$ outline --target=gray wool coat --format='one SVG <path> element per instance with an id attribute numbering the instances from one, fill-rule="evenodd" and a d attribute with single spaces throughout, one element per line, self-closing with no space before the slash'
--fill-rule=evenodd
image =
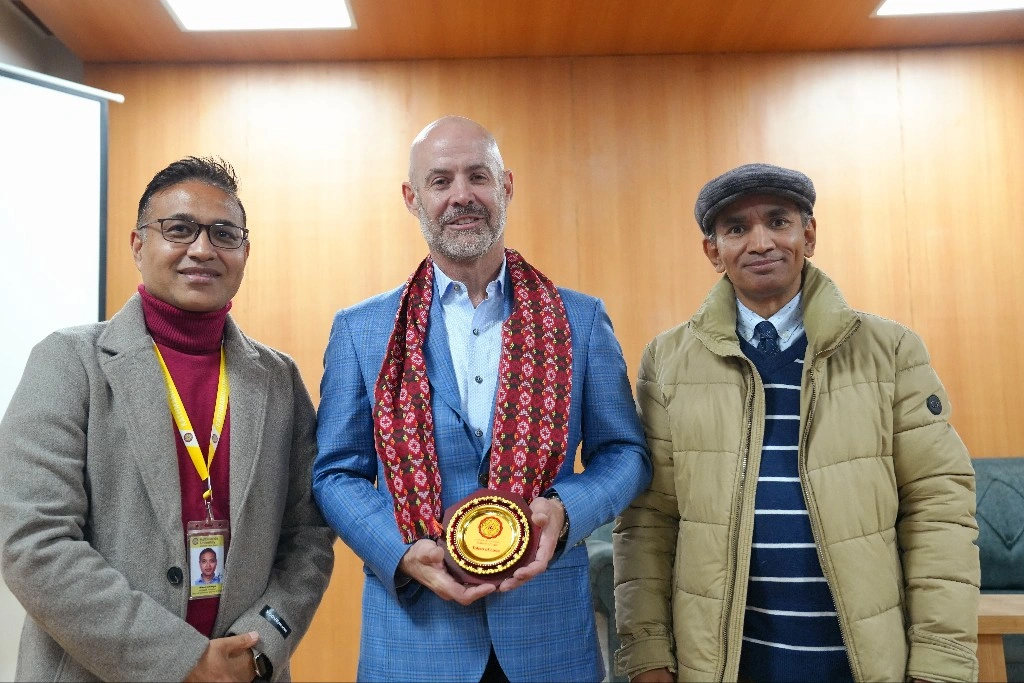
<path id="1" fill-rule="evenodd" d="M 0 553 L 4 580 L 27 611 L 17 664 L 18 680 L 182 680 L 199 660 L 209 641 L 184 621 L 188 601 L 187 558 L 181 519 L 179 472 L 165 386 L 144 321 L 140 297 L 136 295 L 108 322 L 56 331 L 36 346 L 0 426 Z M 231 542 L 224 566 L 226 578 L 213 636 L 258 631 L 261 648 L 275 665 L 275 679 L 289 679 L 288 659 L 308 626 L 326 588 L 333 566 L 333 534 L 324 523 L 311 494 L 311 466 L 316 452 L 314 408 L 292 359 L 244 336 L 229 315 L 223 336 L 231 392 L 230 497 Z M 291 630 L 287 637 L 260 613 L 269 605 Z"/>

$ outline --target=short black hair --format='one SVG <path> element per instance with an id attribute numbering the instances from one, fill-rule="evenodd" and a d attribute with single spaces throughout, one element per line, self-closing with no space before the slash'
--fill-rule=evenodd
<path id="1" fill-rule="evenodd" d="M 199 553 L 199 555 L 200 559 L 202 555 L 208 552 L 213 553 L 215 556 L 215 560 L 217 556 L 215 549 L 208 547 L 204 549 Z"/>
<path id="2" fill-rule="evenodd" d="M 166 188 L 187 181 L 195 181 L 207 184 L 222 190 L 236 201 L 242 214 L 244 224 L 246 217 L 245 209 L 237 194 L 238 178 L 231 164 L 221 158 L 189 156 L 172 163 L 157 173 L 148 184 L 139 202 L 137 223 L 141 224 L 145 212 L 153 196 Z"/>

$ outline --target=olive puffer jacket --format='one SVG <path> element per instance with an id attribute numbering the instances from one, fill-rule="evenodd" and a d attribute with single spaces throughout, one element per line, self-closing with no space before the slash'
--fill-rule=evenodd
<path id="1" fill-rule="evenodd" d="M 806 261 L 803 274 L 802 303 L 808 345 L 802 382 L 799 457 L 800 479 L 823 571 L 836 605 L 853 675 L 856 681 L 899 681 L 911 676 L 934 681 L 972 681 L 978 677 L 976 654 L 979 569 L 973 469 L 964 444 L 949 423 L 950 403 L 919 337 L 898 323 L 850 309 L 829 277 Z M 691 321 L 657 336 L 645 350 L 637 388 L 639 406 L 654 462 L 653 482 L 616 521 L 614 537 L 615 604 L 621 647 L 616 656 L 618 668 L 631 677 L 645 670 L 667 667 L 681 680 L 735 680 L 738 674 L 765 406 L 763 386 L 754 366 L 742 353 L 737 339 L 735 293 L 730 281 L 723 277 Z"/>

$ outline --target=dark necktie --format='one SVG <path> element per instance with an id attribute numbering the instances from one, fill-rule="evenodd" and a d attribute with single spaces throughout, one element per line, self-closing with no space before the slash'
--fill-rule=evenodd
<path id="1" fill-rule="evenodd" d="M 768 321 L 762 321 L 755 326 L 755 333 L 759 335 L 758 350 L 769 357 L 780 352 L 778 333 L 774 325 Z"/>

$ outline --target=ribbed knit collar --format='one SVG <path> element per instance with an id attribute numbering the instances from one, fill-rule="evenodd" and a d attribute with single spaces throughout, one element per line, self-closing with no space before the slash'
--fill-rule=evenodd
<path id="1" fill-rule="evenodd" d="M 156 342 L 181 352 L 191 354 L 203 354 L 218 351 L 222 342 L 226 317 L 231 307 L 230 301 L 221 309 L 215 311 L 199 313 L 182 310 L 153 296 L 140 283 L 138 290 L 141 296 L 142 306 L 147 329 Z"/>

